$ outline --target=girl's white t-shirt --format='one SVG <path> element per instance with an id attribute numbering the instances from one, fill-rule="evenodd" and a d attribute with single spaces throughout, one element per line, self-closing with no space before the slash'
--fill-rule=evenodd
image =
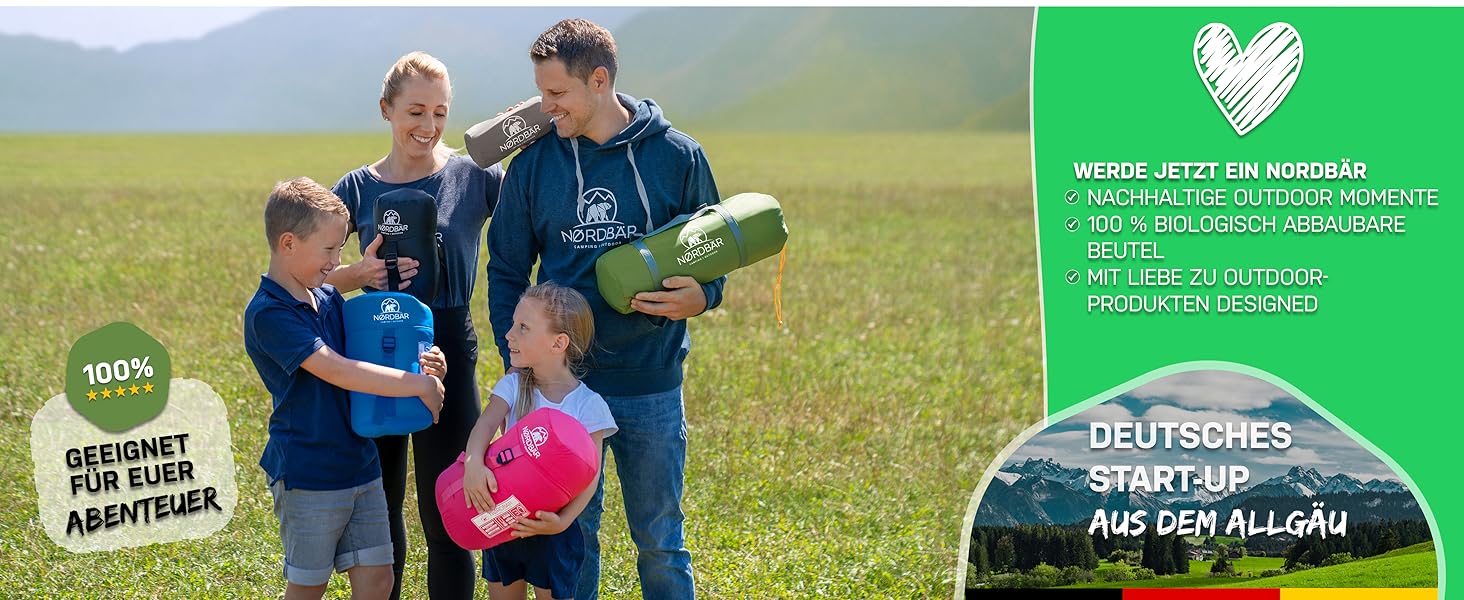
<path id="1" fill-rule="evenodd" d="M 569 393 L 560 403 L 548 401 L 537 388 L 532 392 L 534 405 L 531 410 L 548 407 L 565 413 L 573 417 L 591 433 L 604 430 L 603 438 L 614 434 L 618 428 L 604 399 L 581 382 L 578 387 Z M 500 379 L 491 393 L 504 399 L 510 405 L 504 430 L 510 428 L 516 423 L 515 408 L 518 400 L 519 382 L 519 373 L 511 373 Z"/>

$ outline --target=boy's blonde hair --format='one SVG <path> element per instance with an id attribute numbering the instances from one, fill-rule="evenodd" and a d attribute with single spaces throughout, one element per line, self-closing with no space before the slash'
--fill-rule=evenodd
<path id="1" fill-rule="evenodd" d="M 349 220 L 350 214 L 346 206 L 334 193 L 307 177 L 299 177 L 276 184 L 269 196 L 264 209 L 265 231 L 272 252 L 276 250 L 281 236 L 288 231 L 300 238 L 307 238 L 317 230 L 324 215 L 336 215 Z"/>
<path id="2" fill-rule="evenodd" d="M 594 323 L 593 314 L 585 297 L 573 288 L 548 282 L 527 289 L 520 298 L 520 302 L 531 298 L 540 301 L 552 331 L 556 334 L 563 333 L 567 335 L 569 343 L 565 353 L 566 364 L 576 377 L 583 376 L 582 361 L 589 351 L 594 335 Z M 519 373 L 518 400 L 515 405 L 515 420 L 524 418 L 534 406 L 533 394 L 536 384 L 532 369 L 522 369 Z"/>
<path id="3" fill-rule="evenodd" d="M 387 106 L 392 106 L 409 80 L 416 77 L 432 80 L 440 79 L 448 84 L 448 102 L 451 103 L 452 91 L 450 78 L 445 64 L 435 57 L 423 51 L 413 51 L 399 58 L 384 75 L 380 100 Z M 434 152 L 445 158 L 458 152 L 440 140 Z"/>

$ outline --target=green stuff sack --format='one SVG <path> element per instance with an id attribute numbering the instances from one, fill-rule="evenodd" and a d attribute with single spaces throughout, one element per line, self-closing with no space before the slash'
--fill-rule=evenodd
<path id="1" fill-rule="evenodd" d="M 633 313 L 630 302 L 634 295 L 641 292 L 662 290 L 661 281 L 671 276 L 691 276 L 701 283 L 706 283 L 737 269 L 777 254 L 783 249 L 788 237 L 781 207 L 773 196 L 757 193 L 743 193 L 726 199 L 719 204 L 707 206 L 690 215 L 683 215 L 639 239 L 607 251 L 596 261 L 596 274 L 599 291 L 611 307 L 623 314 Z"/>

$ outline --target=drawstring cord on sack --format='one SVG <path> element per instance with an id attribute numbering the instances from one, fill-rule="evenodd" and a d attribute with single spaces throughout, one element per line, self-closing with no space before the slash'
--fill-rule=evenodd
<path id="1" fill-rule="evenodd" d="M 632 149 L 632 143 L 627 142 L 626 147 L 627 156 L 631 168 L 640 200 L 646 215 L 646 235 L 654 229 L 648 197 L 643 181 L 636 165 Z M 579 158 L 577 138 L 569 138 L 575 162 L 578 194 L 576 199 L 578 212 L 583 215 L 584 195 L 584 178 Z"/>
<path id="2" fill-rule="evenodd" d="M 779 328 L 784 327 L 784 320 L 782 311 L 781 286 L 787 254 L 787 245 L 786 243 L 780 252 L 780 256 L 777 277 L 773 292 L 773 298 L 776 318 Z"/>

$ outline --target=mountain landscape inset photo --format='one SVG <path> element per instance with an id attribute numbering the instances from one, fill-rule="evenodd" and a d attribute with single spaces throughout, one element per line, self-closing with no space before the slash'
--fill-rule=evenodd
<path id="1" fill-rule="evenodd" d="M 1290 392 L 1257 377 L 1228 371 L 1202 370 L 1168 375 L 1047 425 L 1005 458 L 979 495 L 966 561 L 967 588 L 974 590 L 1039 587 L 1160 587 L 1349 588 L 1436 587 L 1437 562 L 1429 516 L 1413 491 L 1387 462 Z"/>

